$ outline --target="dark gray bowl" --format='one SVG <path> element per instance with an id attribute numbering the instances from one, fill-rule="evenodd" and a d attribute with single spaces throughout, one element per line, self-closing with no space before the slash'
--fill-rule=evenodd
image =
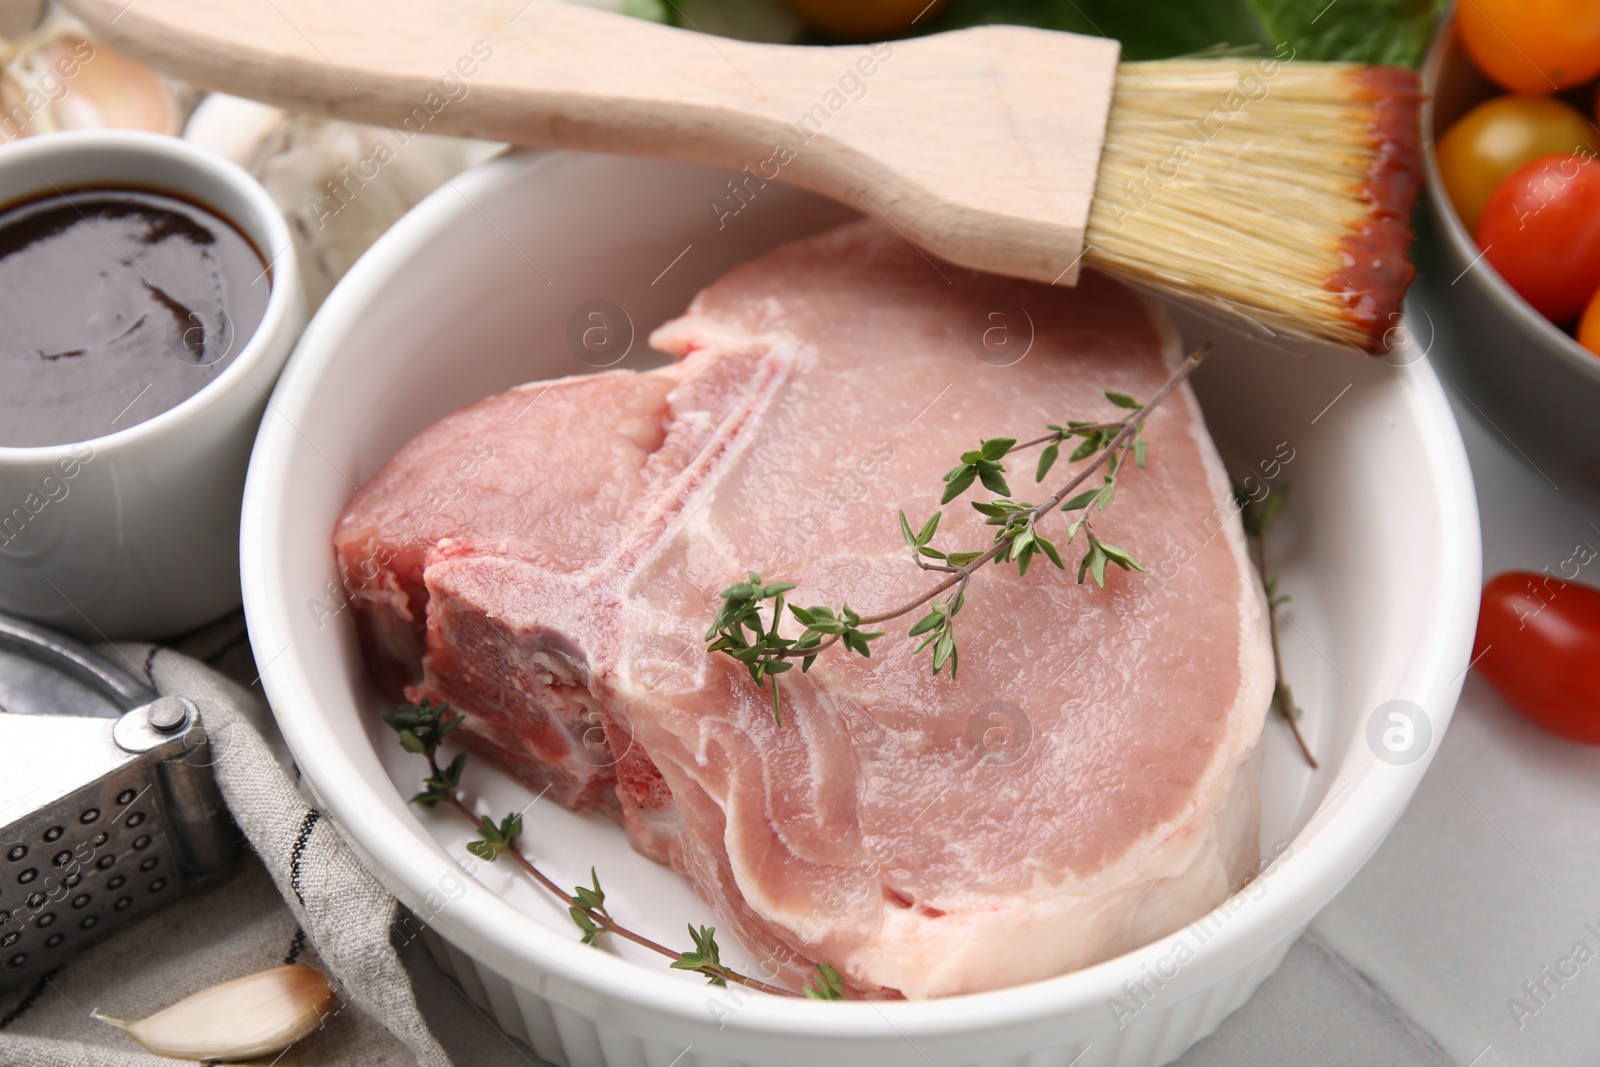
<path id="1" fill-rule="evenodd" d="M 1411 326 L 1453 394 L 1557 487 L 1600 501 L 1600 360 L 1523 301 L 1479 254 L 1479 249 L 1450 204 L 1439 177 L 1434 150 L 1435 138 L 1475 105 L 1501 92 L 1472 66 L 1450 21 L 1443 25 L 1423 67 L 1423 85 L 1430 98 L 1421 112 L 1428 182 L 1418 214 L 1417 279 L 1412 291 Z"/>

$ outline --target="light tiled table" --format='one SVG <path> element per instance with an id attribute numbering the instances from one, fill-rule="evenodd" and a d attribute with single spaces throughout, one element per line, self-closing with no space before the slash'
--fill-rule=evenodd
<path id="1" fill-rule="evenodd" d="M 1411 806 L 1378 854 L 1316 921 L 1255 998 L 1179 1061 L 1183 1067 L 1435 1067 L 1578 1067 L 1600 1064 L 1600 939 L 1584 923 L 1600 928 L 1600 750 L 1558 740 L 1518 718 L 1476 675 L 1471 675 L 1452 725 Z M 1600 548 L 1600 509 L 1585 506 L 1526 465 L 1507 442 L 1457 405 L 1480 496 L 1486 574 L 1558 564 L 1580 540 Z M 514 1067 L 537 1062 L 461 997 L 419 948 L 407 958 L 433 1026 L 459 1064 Z M 1560 987 L 1540 973 L 1570 954 L 1581 940 L 1596 954 Z M 1547 992 L 1542 1006 L 1529 999 L 1523 983 L 1543 981 Z M 1507 1003 L 1513 996 L 1540 1010 L 1518 1020 Z M 1600 584 L 1600 563 L 1594 563 L 1586 580 Z"/>

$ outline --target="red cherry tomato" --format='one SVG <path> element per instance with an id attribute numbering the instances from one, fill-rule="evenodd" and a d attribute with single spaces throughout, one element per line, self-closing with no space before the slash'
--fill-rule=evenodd
<path id="1" fill-rule="evenodd" d="M 1487 201 L 1502 181 L 1523 164 L 1551 154 L 1574 152 L 1581 148 L 1600 154 L 1600 135 L 1584 113 L 1562 99 L 1544 96 L 1506 95 L 1486 101 L 1458 120 L 1437 142 L 1436 156 L 1443 183 L 1467 230 L 1475 236 Z"/>
<path id="2" fill-rule="evenodd" d="M 1496 188 L 1485 208 L 1476 238 L 1488 261 L 1529 304 L 1556 323 L 1575 320 L 1600 285 L 1600 160 L 1586 154 L 1570 153 L 1541 157 L 1515 170 Z"/>
<path id="3" fill-rule="evenodd" d="M 1600 744 L 1600 589 L 1531 572 L 1508 572 L 1495 577 L 1484 588 L 1473 654 L 1477 671 L 1520 713 L 1537 724 L 1564 737 L 1591 744 Z"/>

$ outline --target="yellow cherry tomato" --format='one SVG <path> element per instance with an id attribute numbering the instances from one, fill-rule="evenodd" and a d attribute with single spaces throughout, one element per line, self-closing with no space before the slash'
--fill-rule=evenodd
<path id="1" fill-rule="evenodd" d="M 1494 190 L 1505 177 L 1525 163 L 1547 155 L 1586 150 L 1600 154 L 1600 133 L 1578 109 L 1559 99 L 1537 96 L 1511 95 L 1492 99 L 1464 115 L 1438 141 L 1436 154 L 1443 182 L 1451 200 L 1468 231 L 1476 236 L 1484 208 Z"/>
<path id="2" fill-rule="evenodd" d="M 1577 338 L 1581 345 L 1600 357 L 1600 291 L 1597 291 L 1590 300 L 1580 322 Z"/>
<path id="3" fill-rule="evenodd" d="M 1543 94 L 1576 86 L 1600 74 L 1600 4 L 1594 0 L 1458 0 L 1457 23 L 1465 47 L 1481 70 L 1503 87 L 1520 93 Z"/>
<path id="4" fill-rule="evenodd" d="M 915 24 L 926 25 L 944 5 L 944 0 L 862 0 L 790 0 L 791 7 L 806 21 L 832 35 L 853 40 L 877 40 L 905 32 Z"/>

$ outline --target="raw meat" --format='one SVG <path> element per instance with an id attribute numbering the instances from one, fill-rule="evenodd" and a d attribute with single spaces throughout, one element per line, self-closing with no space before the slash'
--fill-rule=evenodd
<path id="1" fill-rule="evenodd" d="M 917 998 L 984 990 L 1051 976 L 1113 956 L 1195 920 L 1253 874 L 1258 854 L 1255 750 L 1272 684 L 1263 605 L 1221 467 L 1187 386 L 1150 417 L 1148 469 L 1127 471 L 1096 531 L 1145 562 L 1147 575 L 1111 570 L 1103 591 L 1037 559 L 1025 578 L 997 567 L 979 573 L 959 620 L 961 676 L 933 675 L 898 621 L 865 660 L 835 651 L 784 677 L 784 725 L 739 665 L 703 651 L 718 591 L 751 569 L 798 584 L 792 600 L 882 610 L 928 588 L 898 535 L 898 506 L 919 523 L 937 507 L 943 473 L 982 436 L 1035 437 L 1047 422 L 1120 417 L 1103 390 L 1150 396 L 1181 354 L 1160 308 L 1102 276 L 1062 290 L 935 265 L 893 232 L 865 222 L 785 246 L 728 274 L 651 340 L 681 360 L 654 372 L 615 371 L 521 387 L 461 410 L 417 436 L 351 502 L 334 539 L 369 660 L 392 691 L 449 702 L 468 719 L 458 737 L 569 807 L 615 813 L 637 850 L 682 872 L 753 951 L 790 979 L 827 960 L 861 993 Z M 1007 309 L 1032 346 L 1010 367 L 979 360 L 990 311 Z M 966 502 L 945 506 L 939 544 L 982 548 L 993 534 Z M 1063 462 L 1036 488 L 1031 452 L 1010 465 L 1017 496 L 1040 500 L 1073 469 Z"/>

